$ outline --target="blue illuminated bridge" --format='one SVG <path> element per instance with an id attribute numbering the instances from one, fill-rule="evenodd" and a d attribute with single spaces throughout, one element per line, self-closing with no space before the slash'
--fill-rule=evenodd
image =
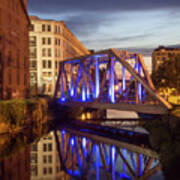
<path id="1" fill-rule="evenodd" d="M 140 54 L 132 53 L 123 50 L 117 51 L 114 49 L 110 49 L 79 57 L 73 59 L 65 60 L 60 63 L 59 72 L 57 80 L 55 92 L 54 97 L 59 100 L 57 101 L 61 104 L 69 106 L 79 106 L 87 108 L 106 109 L 113 109 L 130 111 L 134 111 L 138 113 L 151 114 L 166 114 L 172 107 L 168 102 L 157 93 L 155 89 L 150 76 L 145 65 L 142 57 Z"/>

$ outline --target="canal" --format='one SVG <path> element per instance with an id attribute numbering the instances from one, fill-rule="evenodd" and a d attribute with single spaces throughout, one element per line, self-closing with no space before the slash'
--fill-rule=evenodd
<path id="1" fill-rule="evenodd" d="M 148 132 L 139 127 L 133 122 L 126 122 L 125 125 L 116 122 L 110 123 L 93 124 L 97 129 L 91 129 L 92 125 L 85 125 L 76 123 L 65 125 L 62 124 L 55 127 L 51 124 L 42 124 L 32 128 L 27 127 L 20 132 L 0 135 L 0 179 L 3 180 L 27 180 L 36 180 L 75 179 L 123 179 L 140 179 L 147 168 L 147 164 L 151 161 L 150 168 L 156 167 L 159 163 L 157 156 L 158 155 L 149 149 L 149 145 L 147 141 Z M 146 180 L 164 180 L 163 175 L 161 171 L 157 171 Z M 129 124 L 134 124 L 131 128 Z M 101 130 L 101 126 L 105 127 Z M 132 137 L 130 142 L 128 139 Z"/>

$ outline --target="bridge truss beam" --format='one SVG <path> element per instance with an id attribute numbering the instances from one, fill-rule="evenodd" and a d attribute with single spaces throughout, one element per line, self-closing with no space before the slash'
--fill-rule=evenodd
<path id="1" fill-rule="evenodd" d="M 129 53 L 126 51 L 120 51 L 118 52 L 114 49 L 108 50 L 86 56 L 68 60 L 62 61 L 60 64 L 59 73 L 56 86 L 54 97 L 59 98 L 60 102 L 73 102 L 106 103 L 119 104 L 124 103 L 132 105 L 146 104 L 153 104 L 163 106 L 165 110 L 173 108 L 166 100 L 159 96 L 155 89 L 149 74 L 145 66 L 141 55 L 134 53 Z"/>

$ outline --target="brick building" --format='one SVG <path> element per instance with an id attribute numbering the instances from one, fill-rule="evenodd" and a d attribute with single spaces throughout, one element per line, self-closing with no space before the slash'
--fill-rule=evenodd
<path id="1" fill-rule="evenodd" d="M 36 93 L 42 94 L 53 95 L 57 78 L 59 68 L 59 64 L 62 60 L 82 55 L 89 54 L 89 52 L 77 38 L 73 34 L 66 26 L 65 22 L 63 21 L 47 20 L 38 18 L 37 16 L 30 16 L 31 22 L 31 26 L 29 35 L 30 37 L 30 80 L 31 88 L 32 92 L 36 91 Z"/>
<path id="2" fill-rule="evenodd" d="M 29 89 L 29 45 L 28 30 L 30 23 L 27 12 L 27 0 L 0 0 L 0 99 L 11 99 L 18 98 L 27 97 Z"/>

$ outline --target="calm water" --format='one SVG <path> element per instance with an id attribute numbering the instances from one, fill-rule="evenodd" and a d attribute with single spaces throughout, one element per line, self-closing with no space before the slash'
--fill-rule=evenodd
<path id="1" fill-rule="evenodd" d="M 6 134 L 0 136 L 0 179 L 3 180 L 7 179 L 12 180 L 24 180 L 28 179 L 37 180 L 41 180 L 70 179 L 75 179 L 68 174 L 77 175 L 78 178 L 80 168 L 79 167 L 78 155 L 82 160 L 89 153 L 90 155 L 90 147 L 92 147 L 94 154 L 91 159 L 92 163 L 89 167 L 88 179 L 105 179 L 105 173 L 103 170 L 103 162 L 100 150 L 100 146 L 103 147 L 102 155 L 103 154 L 108 166 L 108 158 L 106 152 L 111 152 L 110 154 L 111 156 L 109 161 L 112 161 L 113 165 L 113 153 L 115 158 L 116 156 L 116 161 L 114 161 L 114 166 L 112 165 L 110 174 L 114 174 L 113 179 L 133 179 L 128 171 L 127 165 L 119 158 L 116 149 L 112 149 L 117 145 L 112 143 L 108 144 L 107 138 L 103 137 L 101 143 L 101 139 L 96 140 L 96 136 L 92 136 L 91 138 L 84 136 L 86 135 L 78 134 L 79 130 L 76 132 L 70 129 L 66 130 L 63 126 L 57 133 L 59 145 L 60 145 L 62 158 L 66 159 L 68 163 L 66 165 L 68 173 L 66 173 L 60 169 L 61 166 L 59 152 L 57 148 L 57 140 L 55 136 L 54 132 L 45 125 L 40 125 L 40 126 L 23 130 L 21 133 L 15 134 Z M 124 148 L 120 148 L 120 152 L 126 157 L 127 161 L 129 161 L 131 166 L 133 167 L 133 159 L 136 159 L 136 153 L 130 152 Z M 153 177 L 149 178 L 151 180 L 163 180 L 162 172 L 157 172 Z M 142 163 L 141 171 L 143 171 L 144 165 L 147 160 L 142 154 L 140 159 Z M 158 163 L 157 159 L 153 161 L 152 166 L 154 166 Z M 85 153 L 86 155 L 82 154 Z"/>

